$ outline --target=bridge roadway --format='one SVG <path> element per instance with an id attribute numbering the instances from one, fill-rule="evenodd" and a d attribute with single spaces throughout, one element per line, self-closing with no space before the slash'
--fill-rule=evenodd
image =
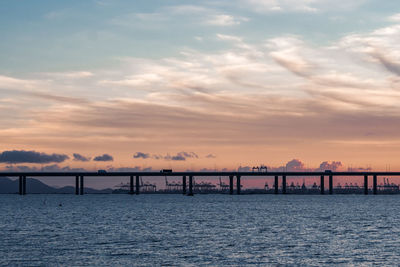
<path id="1" fill-rule="evenodd" d="M 193 196 L 193 177 L 217 177 L 222 176 L 229 177 L 229 193 L 234 194 L 234 177 L 236 177 L 236 194 L 241 194 L 241 178 L 252 176 L 274 177 L 274 186 L 275 194 L 279 194 L 279 177 L 281 177 L 282 187 L 281 193 L 286 195 L 286 177 L 320 177 L 320 190 L 321 194 L 325 194 L 325 176 L 328 176 L 329 180 L 328 190 L 329 194 L 333 194 L 333 176 L 364 176 L 364 194 L 368 195 L 368 177 L 373 176 L 373 194 L 377 194 L 377 176 L 400 176 L 400 172 L 334 172 L 330 171 L 318 172 L 250 172 L 166 172 L 108 172 L 100 171 L 98 172 L 0 172 L 0 176 L 7 177 L 19 177 L 19 195 L 26 195 L 26 177 L 75 177 L 75 194 L 80 195 L 84 195 L 84 177 L 91 176 L 130 177 L 130 194 L 140 194 L 140 189 L 139 176 L 149 177 L 166 176 L 182 176 L 182 193 L 189 196 Z M 187 186 L 187 177 L 189 178 Z M 134 182 L 134 176 L 136 181 Z"/>

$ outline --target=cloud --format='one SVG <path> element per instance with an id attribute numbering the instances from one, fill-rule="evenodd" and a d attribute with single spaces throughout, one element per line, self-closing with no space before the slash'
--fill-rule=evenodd
<path id="1" fill-rule="evenodd" d="M 250 42 L 245 38 L 238 36 L 218 34 L 217 39 L 226 41 L 225 48 L 210 52 L 183 49 L 179 55 L 156 59 L 130 58 L 121 59 L 120 65 L 101 72 L 95 70 L 91 79 L 82 79 L 74 84 L 52 83 L 56 95 L 67 95 L 70 89 L 77 98 L 90 99 L 83 105 L 76 101 L 63 101 L 50 97 L 38 99 L 31 95 L 16 95 L 11 89 L 0 101 L 1 121 L 0 137 L 3 147 L 18 144 L 34 144 L 46 147 L 57 143 L 66 147 L 73 143 L 75 152 L 84 141 L 96 148 L 100 144 L 110 144 L 108 148 L 131 153 L 131 147 L 145 147 L 158 154 L 150 155 L 161 160 L 165 157 L 164 151 L 158 151 L 166 144 L 176 147 L 173 151 L 199 151 L 203 148 L 215 151 L 221 159 L 245 156 L 226 152 L 226 146 L 233 149 L 266 147 L 264 151 L 272 150 L 287 156 L 284 147 L 306 150 L 308 144 L 314 149 L 327 147 L 340 155 L 348 145 L 365 152 L 368 147 L 383 146 L 394 150 L 398 148 L 400 84 L 397 68 L 400 61 L 399 38 L 399 27 L 395 24 L 390 26 L 359 34 L 350 34 L 339 40 L 323 45 L 307 41 L 300 36 L 282 35 L 259 42 Z M 16 88 L 34 88 L 38 84 L 47 86 L 45 80 L 26 80 L 8 77 L 2 81 Z M 171 153 L 170 158 L 183 159 L 188 157 Z M 304 153 L 313 153 L 311 148 Z"/>
<path id="2" fill-rule="evenodd" d="M 392 73 L 398 76 L 400 75 L 400 60 L 399 49 L 397 45 L 400 40 L 400 24 L 395 24 L 364 34 L 351 34 L 341 39 L 338 43 L 338 48 L 345 50 L 354 54 L 354 56 L 360 57 L 364 61 L 370 66 L 376 63 L 380 63 L 380 66 Z"/>
<path id="3" fill-rule="evenodd" d="M 329 11 L 336 10 L 348 10 L 353 9 L 358 6 L 362 5 L 367 0 L 355 0 L 351 1 L 341 0 L 239 0 L 239 4 L 243 7 L 251 10 L 258 13 L 288 13 L 286 12 L 295 13 L 313 13 Z"/>
<path id="4" fill-rule="evenodd" d="M 290 161 L 286 164 L 286 170 L 289 171 L 301 171 L 305 169 L 304 165 L 301 161 L 297 159 L 294 159 Z"/>
<path id="5" fill-rule="evenodd" d="M 68 166 L 60 166 L 56 164 L 52 164 L 54 165 L 48 165 L 40 167 L 20 165 L 9 165 L 5 166 L 5 171 L 10 171 L 33 172 L 40 171 L 49 172 L 88 172 L 93 171 L 93 170 L 82 168 L 76 168 Z M 155 171 L 156 170 L 152 168 L 154 167 L 149 167 L 143 168 L 139 166 L 134 166 L 136 167 L 108 167 L 105 169 L 109 172 L 138 172 L 142 171 L 147 172 Z"/>
<path id="6" fill-rule="evenodd" d="M 1 75 L 0 76 L 0 88 L 7 89 L 17 89 L 21 90 L 22 89 L 26 89 L 28 90 L 33 89 L 39 86 L 42 86 L 44 82 L 42 81 L 26 79 L 20 79 L 12 77 Z"/>
<path id="7" fill-rule="evenodd" d="M 197 14 L 201 14 L 206 13 L 210 11 L 210 9 L 200 5 L 177 5 L 173 6 L 170 6 L 164 9 L 167 11 L 174 14 L 179 15 L 186 15 L 191 14 L 189 15 Z"/>
<path id="8" fill-rule="evenodd" d="M 111 24 L 127 27 L 137 27 L 139 22 L 142 29 L 145 28 L 157 28 L 162 27 L 174 22 L 176 19 L 185 20 L 187 25 L 217 26 L 222 27 L 238 25 L 249 20 L 248 18 L 240 16 L 235 16 L 231 14 L 227 14 L 225 11 L 221 11 L 217 9 L 199 5 L 177 5 L 175 6 L 171 6 L 159 8 L 152 12 L 146 13 L 133 13 L 121 15 L 110 20 Z"/>
<path id="9" fill-rule="evenodd" d="M 199 158 L 197 154 L 193 152 L 181 152 L 177 154 L 180 154 L 187 158 Z"/>
<path id="10" fill-rule="evenodd" d="M 107 154 L 105 154 L 98 156 L 94 157 L 93 161 L 113 161 L 113 157 L 111 155 Z"/>
<path id="11" fill-rule="evenodd" d="M 76 161 L 80 161 L 85 162 L 90 161 L 90 157 L 86 157 L 81 155 L 77 153 L 73 153 L 73 160 Z"/>
<path id="12" fill-rule="evenodd" d="M 125 27 L 131 28 L 132 27 L 138 26 L 139 23 L 142 28 L 152 29 L 153 28 L 157 28 L 157 26 L 148 25 L 144 25 L 149 23 L 157 25 L 161 23 L 166 23 L 169 19 L 167 15 L 157 12 L 151 12 L 149 13 L 130 13 L 121 15 L 111 19 L 109 22 L 110 24 Z"/>
<path id="13" fill-rule="evenodd" d="M 88 103 L 88 101 L 84 99 L 81 98 L 64 96 L 49 94 L 50 93 L 36 92 L 23 92 L 34 97 L 40 98 L 46 100 L 52 100 L 58 102 L 62 102 L 72 104 L 84 104 Z"/>
<path id="14" fill-rule="evenodd" d="M 180 152 L 175 155 L 169 155 L 169 154 L 165 156 L 164 157 L 165 160 L 180 161 L 184 161 L 188 158 L 198 158 L 198 155 L 196 153 L 192 152 Z"/>
<path id="15" fill-rule="evenodd" d="M 182 154 L 172 155 L 172 156 L 168 154 L 168 156 L 167 154 L 164 158 L 165 160 L 180 161 L 184 161 L 186 160 L 186 156 L 185 158 Z"/>
<path id="16" fill-rule="evenodd" d="M 183 156 L 181 155 L 174 155 L 176 156 L 172 156 L 169 158 L 168 159 L 175 161 L 183 161 L 187 159 Z"/>
<path id="17" fill-rule="evenodd" d="M 30 166 L 20 165 L 10 165 L 5 167 L 6 172 L 7 171 L 12 171 L 31 172 L 35 172 L 39 171 L 46 172 L 84 172 L 89 171 L 83 168 L 73 168 L 69 166 L 66 166 L 62 167 L 56 164 L 52 164 L 54 165 L 48 165 L 41 167 Z"/>
<path id="18" fill-rule="evenodd" d="M 392 59 L 394 58 L 390 58 L 386 56 L 378 51 L 377 51 L 370 53 L 377 59 L 378 59 L 381 64 L 390 72 L 397 75 L 398 76 L 400 76 L 400 61 L 397 62 Z"/>
<path id="19" fill-rule="evenodd" d="M 34 151 L 16 150 L 13 150 L 11 151 L 3 151 L 0 155 L 0 162 L 5 163 L 40 163 L 42 164 L 47 163 L 58 162 L 56 163 L 62 162 L 70 158 L 66 155 L 62 154 L 50 154 L 42 153 Z"/>
<path id="20" fill-rule="evenodd" d="M 326 161 L 320 163 L 319 167 L 315 168 L 311 167 L 306 167 L 306 165 L 301 160 L 297 159 L 293 159 L 289 161 L 283 166 L 276 167 L 272 166 L 267 167 L 269 171 L 305 171 L 309 172 L 318 171 L 322 171 L 329 170 L 336 171 L 342 168 L 343 166 L 342 162 L 340 161 L 330 161 L 332 162 Z"/>
<path id="21" fill-rule="evenodd" d="M 198 20 L 200 24 L 214 26 L 222 26 L 220 27 L 238 25 L 249 20 L 248 18 L 239 16 L 237 17 L 233 15 L 224 13 L 217 10 L 201 6 L 182 5 L 178 6 L 169 7 L 168 10 L 175 15 L 188 16 L 192 19 Z"/>
<path id="22" fill-rule="evenodd" d="M 53 78 L 72 79 L 81 79 L 88 78 L 94 76 L 94 75 L 92 72 L 88 71 L 73 71 L 69 72 L 54 72 L 42 73 L 42 74 Z"/>
<path id="23" fill-rule="evenodd" d="M 252 171 L 252 168 L 249 166 L 239 166 L 237 170 L 239 172 L 248 172 Z"/>
<path id="24" fill-rule="evenodd" d="M 141 172 L 141 171 L 145 172 L 149 172 L 156 171 L 151 167 L 149 167 L 143 168 L 139 166 L 134 166 L 136 167 L 121 167 L 117 168 L 111 167 L 107 169 L 107 171 L 112 172 Z"/>
<path id="25" fill-rule="evenodd" d="M 311 5 L 313 1 L 307 0 L 245 0 L 241 2 L 255 11 L 260 13 L 281 12 L 296 12 L 315 13 L 319 9 Z"/>
<path id="26" fill-rule="evenodd" d="M 40 168 L 41 171 L 54 171 L 71 172 L 83 172 L 87 171 L 86 169 L 82 168 L 73 168 L 69 166 L 60 167 L 59 165 L 53 164 L 55 165 L 50 165 Z"/>
<path id="27" fill-rule="evenodd" d="M 54 81 L 46 79 L 29 80 L 27 79 L 18 79 L 13 77 L 3 76 L 0 75 L 0 90 L 7 95 L 8 94 L 13 96 L 18 95 L 19 101 L 26 103 L 27 107 L 36 106 L 40 106 L 47 105 L 51 102 L 58 102 L 70 104 L 84 104 L 89 102 L 81 97 L 71 96 L 59 94 L 54 94 L 54 87 L 60 87 L 61 80 L 59 80 L 57 85 L 53 84 Z M 34 101 L 31 101 L 31 97 L 38 98 Z M 40 73 L 39 76 L 43 76 Z"/>
<path id="28" fill-rule="evenodd" d="M 193 152 L 180 152 L 175 155 L 172 155 L 168 154 L 164 156 L 162 155 L 145 153 L 141 152 L 136 152 L 134 156 L 132 157 L 136 158 L 149 159 L 149 158 L 157 160 L 162 160 L 162 159 L 166 160 L 179 161 L 184 161 L 188 158 L 199 158 L 197 154 Z"/>
<path id="29" fill-rule="evenodd" d="M 333 161 L 331 162 L 325 161 L 321 163 L 319 168 L 317 170 L 323 171 L 328 170 L 336 171 L 337 170 L 343 166 L 343 164 L 339 161 Z"/>
<path id="30" fill-rule="evenodd" d="M 305 165 L 300 159 L 294 159 L 289 161 L 283 166 L 275 167 L 277 166 L 268 166 L 268 171 L 306 171 L 310 172 L 315 171 L 323 171 L 328 170 L 337 171 L 344 167 L 341 161 L 325 161 L 320 163 L 319 167 L 315 168 L 310 167 L 310 168 L 305 167 Z M 76 168 L 68 166 L 60 166 L 56 164 L 42 166 L 41 167 L 20 165 L 9 165 L 5 166 L 4 171 L 23 171 L 27 172 L 30 171 L 67 172 L 89 172 L 94 170 L 82 168 Z M 110 172 L 135 172 L 146 171 L 150 172 L 160 170 L 157 168 L 151 167 L 143 167 L 139 166 L 131 167 L 115 167 L 109 166 L 105 169 Z M 248 172 L 253 171 L 251 166 L 240 166 L 236 169 L 224 168 L 220 170 L 224 172 L 229 171 L 239 171 Z M 365 168 L 359 167 L 350 167 L 346 170 L 351 171 L 370 171 L 373 170 L 369 167 Z M 216 169 L 208 168 L 202 168 L 198 171 L 211 172 L 216 171 Z M 185 171 L 197 171 L 194 169 L 189 169 Z"/>
<path id="31" fill-rule="evenodd" d="M 363 172 L 368 171 L 366 172 L 372 171 L 372 168 L 370 167 L 348 167 L 348 171 L 355 172 L 361 172 L 365 171 Z"/>
<path id="32" fill-rule="evenodd" d="M 141 152 L 136 152 L 133 156 L 133 158 L 139 158 L 146 159 L 150 158 L 150 154 Z"/>
<path id="33" fill-rule="evenodd" d="M 203 168 L 198 171 L 202 172 L 214 172 L 218 170 L 215 169 Z M 190 171 L 189 169 L 188 171 Z"/>
<path id="34" fill-rule="evenodd" d="M 214 15 L 205 20 L 205 24 L 219 26 L 230 26 L 242 24 L 240 23 L 244 21 L 248 21 L 248 19 L 246 18 L 235 18 L 234 16 L 225 14 L 217 14 L 219 15 Z"/>
<path id="35" fill-rule="evenodd" d="M 231 35 L 222 34 L 218 34 L 216 35 L 219 40 L 228 41 L 241 42 L 244 40 L 240 37 Z"/>
<path id="36" fill-rule="evenodd" d="M 153 154 L 151 157 L 154 159 L 159 160 L 165 158 L 161 155 Z"/>
<path id="37" fill-rule="evenodd" d="M 396 13 L 398 14 L 395 14 L 389 17 L 388 20 L 394 22 L 400 22 L 400 13 Z"/>
<path id="38" fill-rule="evenodd" d="M 308 50 L 302 40 L 295 36 L 288 36 L 284 37 L 269 39 L 267 45 L 272 51 L 270 53 L 271 58 L 277 63 L 294 74 L 304 78 L 310 77 L 312 71 L 315 65 L 308 58 L 315 58 Z"/>

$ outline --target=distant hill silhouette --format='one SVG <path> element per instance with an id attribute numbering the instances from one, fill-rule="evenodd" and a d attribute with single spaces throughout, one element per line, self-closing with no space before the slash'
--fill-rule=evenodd
<path id="1" fill-rule="evenodd" d="M 71 186 L 67 186 L 60 188 L 56 188 L 49 186 L 42 182 L 36 179 L 32 178 L 27 178 L 26 183 L 27 193 L 30 194 L 75 194 L 75 187 Z M 0 194 L 14 194 L 18 193 L 19 187 L 19 183 L 18 179 L 14 180 L 10 179 L 7 177 L 0 177 Z M 108 189 L 98 190 L 91 188 L 85 187 L 85 193 L 92 194 L 112 193 L 112 189 Z"/>

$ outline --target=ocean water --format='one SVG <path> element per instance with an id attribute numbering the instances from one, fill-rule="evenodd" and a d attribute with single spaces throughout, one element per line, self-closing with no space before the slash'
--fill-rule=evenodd
<path id="1" fill-rule="evenodd" d="M 0 195 L 0 265 L 47 266 L 79 266 L 83 265 L 102 266 L 153 266 L 168 265 L 179 266 L 274 265 L 323 266 L 338 265 L 371 266 L 398 265 L 400 261 L 400 196 L 326 195 L 276 195 L 197 195 L 193 197 L 178 195 L 86 195 L 82 196 L 68 195 Z"/>

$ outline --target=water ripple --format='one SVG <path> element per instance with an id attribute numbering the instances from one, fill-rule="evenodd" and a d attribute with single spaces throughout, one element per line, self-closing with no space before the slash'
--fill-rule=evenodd
<path id="1" fill-rule="evenodd" d="M 257 195 L 246 196 L 206 195 L 187 197 L 179 195 L 87 195 L 83 196 L 63 195 L 28 195 L 23 197 L 14 195 L 0 195 L 0 265 L 22 265 L 26 266 L 49 265 L 65 265 L 72 266 L 94 265 L 98 266 L 121 265 L 147 266 L 154 265 L 194 266 L 219 265 L 276 265 L 291 266 L 352 265 L 356 266 L 373 265 L 393 265 L 400 262 L 400 234 L 399 200 L 398 196 L 289 196 Z"/>

